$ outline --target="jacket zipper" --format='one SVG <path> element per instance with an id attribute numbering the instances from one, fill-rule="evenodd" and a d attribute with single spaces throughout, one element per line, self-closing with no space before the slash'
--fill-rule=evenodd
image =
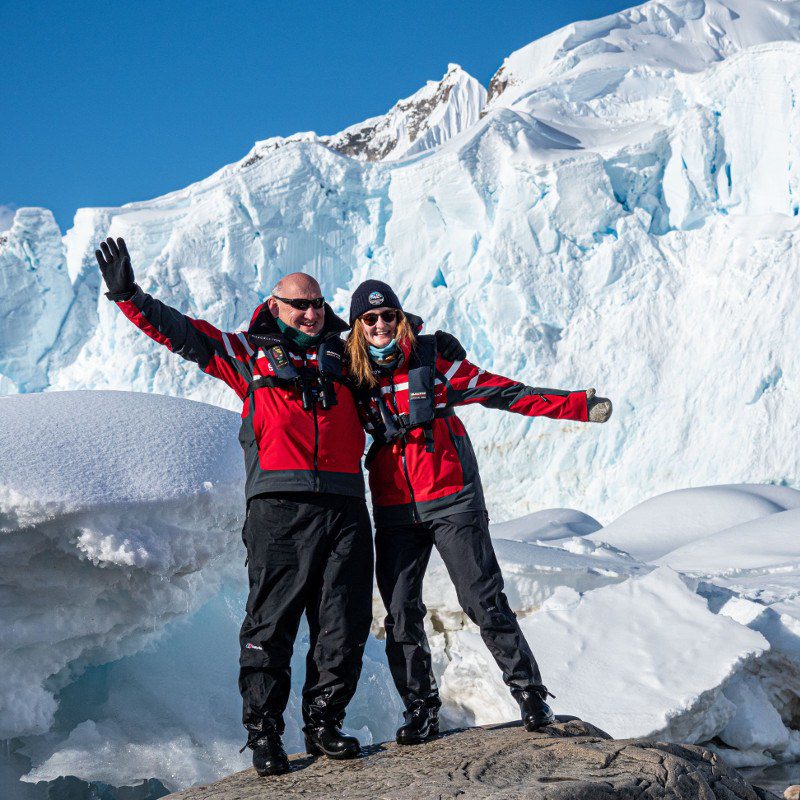
<path id="1" fill-rule="evenodd" d="M 407 466 L 406 453 L 406 444 L 405 435 L 401 440 L 401 458 L 405 477 L 411 498 L 412 514 L 413 523 L 419 523 L 420 521 L 415 498 Z M 394 373 L 392 373 L 391 382 L 391 391 L 393 404 L 396 414 L 398 409 L 395 391 Z"/>
<path id="2" fill-rule="evenodd" d="M 314 434 L 315 432 L 313 459 L 314 477 L 314 491 L 320 491 L 320 482 L 318 466 L 319 431 L 317 412 L 317 400 L 312 391 L 311 395 L 312 407 L 312 415 L 314 426 Z M 308 353 L 306 350 L 305 359 L 304 367 L 308 368 Z"/>
<path id="3" fill-rule="evenodd" d="M 315 436 L 313 462 L 314 468 L 314 490 L 319 492 L 320 484 L 318 466 L 318 456 L 319 436 L 319 432 L 317 415 L 316 400 L 313 400 L 312 413 L 314 424 Z"/>

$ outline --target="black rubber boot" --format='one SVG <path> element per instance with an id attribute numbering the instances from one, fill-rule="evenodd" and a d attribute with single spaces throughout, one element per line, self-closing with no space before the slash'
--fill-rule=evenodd
<path id="1" fill-rule="evenodd" d="M 405 724 L 396 731 L 396 740 L 399 745 L 412 745 L 421 743 L 439 733 L 438 708 L 429 706 L 423 701 L 418 701 L 404 712 Z"/>
<path id="2" fill-rule="evenodd" d="M 516 693 L 516 698 L 521 710 L 522 721 L 527 731 L 534 731 L 554 722 L 555 718 L 549 705 L 545 702 L 545 698 L 549 693 L 543 688 L 530 688 Z"/>
<path id="3" fill-rule="evenodd" d="M 360 742 L 354 737 L 345 735 L 333 724 L 316 726 L 308 726 L 304 727 L 306 751 L 312 755 L 326 755 L 331 758 L 338 759 L 356 758 L 360 752 Z"/>
<path id="4" fill-rule="evenodd" d="M 280 735 L 273 725 L 265 725 L 263 730 L 249 732 L 248 740 L 241 752 L 248 746 L 253 750 L 253 765 L 258 775 L 262 777 L 284 774 L 290 772 L 290 767 L 287 755 L 283 747 Z"/>

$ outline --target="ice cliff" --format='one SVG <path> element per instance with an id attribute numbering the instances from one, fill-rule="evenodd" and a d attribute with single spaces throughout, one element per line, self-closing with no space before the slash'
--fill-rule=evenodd
<path id="1" fill-rule="evenodd" d="M 240 328 L 282 272 L 301 269 L 316 275 L 339 311 L 346 307 L 350 290 L 367 275 L 391 281 L 407 308 L 458 334 L 478 364 L 540 385 L 595 386 L 615 400 L 615 425 L 589 429 L 472 410 L 467 415 L 496 516 L 516 516 L 544 505 L 582 507 L 605 519 L 662 490 L 706 483 L 797 480 L 797 447 L 789 424 L 800 412 L 794 364 L 799 327 L 798 206 L 800 196 L 796 100 L 800 84 L 800 4 L 794 0 L 674 0 L 643 5 L 593 22 L 575 23 L 508 56 L 491 84 L 488 101 L 475 81 L 457 66 L 386 113 L 331 136 L 307 134 L 259 143 L 246 157 L 196 184 L 156 199 L 115 208 L 81 209 L 63 241 L 46 211 L 19 210 L 14 227 L 0 239 L 0 276 L 11 291 L 0 292 L 0 390 L 9 393 L 42 389 L 109 388 L 159 392 L 235 407 L 234 395 L 142 337 L 102 296 L 92 250 L 106 234 L 127 238 L 141 285 L 167 302 L 225 328 Z"/>

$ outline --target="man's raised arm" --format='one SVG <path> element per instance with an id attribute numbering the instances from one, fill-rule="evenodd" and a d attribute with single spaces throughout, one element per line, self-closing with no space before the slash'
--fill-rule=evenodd
<path id="1" fill-rule="evenodd" d="M 117 304 L 128 319 L 147 335 L 173 352 L 197 364 L 204 372 L 225 382 L 243 399 L 247 394 L 251 375 L 249 360 L 252 350 L 244 334 L 225 333 L 205 321 L 191 318 L 147 294 L 135 283 L 131 260 L 124 240 L 119 238 L 115 240 L 109 237 L 95 253 L 107 289 L 106 296 Z"/>

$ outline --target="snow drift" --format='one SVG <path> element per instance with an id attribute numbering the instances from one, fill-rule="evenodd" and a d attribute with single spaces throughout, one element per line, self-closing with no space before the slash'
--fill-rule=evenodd
<path id="1" fill-rule="evenodd" d="M 512 603 L 540 663 L 544 678 L 558 696 L 553 703 L 556 713 L 570 713 L 589 719 L 617 737 L 650 736 L 693 743 L 710 743 L 734 766 L 757 766 L 800 758 L 800 554 L 795 517 L 800 491 L 783 487 L 742 485 L 699 488 L 673 492 L 646 501 L 606 527 L 582 537 L 567 536 L 528 544 L 531 563 L 537 563 L 536 548 L 575 549 L 582 542 L 591 554 L 599 544 L 616 561 L 625 555 L 629 577 L 583 592 L 565 574 L 552 577 L 551 590 L 535 612 Z M 474 626 L 462 618 L 459 624 L 433 631 L 441 686 L 453 723 L 485 724 L 514 718 L 517 710 Z M 494 541 L 514 598 L 515 566 L 504 559 L 504 540 Z M 525 522 L 494 525 L 494 533 Z M 547 576 L 547 566 L 541 565 L 540 582 Z M 641 560 L 617 550 L 622 545 Z"/>
<path id="2" fill-rule="evenodd" d="M 0 658 L 0 739 L 49 731 L 57 708 L 55 693 L 90 664 L 109 662 L 137 651 L 171 619 L 190 614 L 218 591 L 227 568 L 244 547 L 231 534 L 243 522 L 243 464 L 237 440 L 238 420 L 232 413 L 202 404 L 156 396 L 111 392 L 73 392 L 0 398 L 0 627 L 4 632 Z"/>

